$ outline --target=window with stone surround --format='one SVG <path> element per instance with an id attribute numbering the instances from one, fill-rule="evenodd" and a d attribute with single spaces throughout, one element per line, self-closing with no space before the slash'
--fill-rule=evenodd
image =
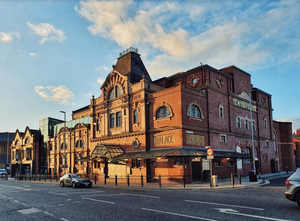
<path id="1" fill-rule="evenodd" d="M 139 123 L 138 122 L 138 110 L 136 110 L 138 109 L 134 110 L 133 114 L 134 116 L 133 115 L 134 123 L 135 124 Z"/>
<path id="2" fill-rule="evenodd" d="M 121 112 L 117 112 L 116 115 L 116 127 L 121 127 L 122 123 Z"/>
<path id="3" fill-rule="evenodd" d="M 156 115 L 156 119 L 160 119 L 165 118 L 170 116 L 170 112 L 169 108 L 164 105 L 162 106 L 157 110 Z"/>
<path id="4" fill-rule="evenodd" d="M 264 128 L 267 128 L 267 119 L 268 118 L 264 117 Z"/>
<path id="5" fill-rule="evenodd" d="M 78 140 L 76 143 L 76 148 L 82 148 L 83 146 L 83 141 L 82 140 Z"/>
<path id="6" fill-rule="evenodd" d="M 114 125 L 115 121 L 115 114 L 113 113 L 114 114 L 110 114 L 110 128 L 114 128 L 114 127 L 115 123 Z"/>
<path id="7" fill-rule="evenodd" d="M 222 143 L 226 143 L 226 135 L 220 134 L 220 142 Z"/>

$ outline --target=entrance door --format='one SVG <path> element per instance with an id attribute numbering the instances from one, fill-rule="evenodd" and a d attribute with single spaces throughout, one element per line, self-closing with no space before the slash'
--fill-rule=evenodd
<path id="1" fill-rule="evenodd" d="M 192 173 L 193 181 L 200 181 L 201 179 L 201 162 L 199 161 L 200 162 L 196 161 L 198 162 L 192 162 Z"/>
<path id="2" fill-rule="evenodd" d="M 272 159 L 271 162 L 271 172 L 274 173 L 276 172 L 275 165 L 275 160 Z"/>

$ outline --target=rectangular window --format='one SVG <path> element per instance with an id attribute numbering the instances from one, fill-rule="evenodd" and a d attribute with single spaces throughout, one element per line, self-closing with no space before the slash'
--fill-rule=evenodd
<path id="1" fill-rule="evenodd" d="M 224 118 L 223 107 L 219 107 L 219 118 Z"/>
<path id="2" fill-rule="evenodd" d="M 269 141 L 266 141 L 266 148 L 267 148 L 271 147 L 269 145 Z"/>
<path id="3" fill-rule="evenodd" d="M 245 119 L 245 129 L 248 130 L 249 128 L 249 123 L 247 119 Z"/>
<path id="4" fill-rule="evenodd" d="M 221 143 L 225 143 L 226 141 L 226 135 L 220 135 L 220 141 Z"/>
<path id="5" fill-rule="evenodd" d="M 264 128 L 267 128 L 267 119 L 265 117 L 264 122 Z"/>
<path id="6" fill-rule="evenodd" d="M 132 161 L 132 168 L 136 168 L 136 162 L 133 158 Z"/>
<path id="7" fill-rule="evenodd" d="M 117 112 L 116 115 L 116 127 L 121 127 L 122 122 L 121 113 L 122 112 Z"/>
<path id="8" fill-rule="evenodd" d="M 115 118 L 115 114 L 110 114 L 110 128 L 113 128 L 114 126 Z"/>
<path id="9" fill-rule="evenodd" d="M 216 160 L 215 163 L 215 167 L 221 167 L 221 161 L 220 160 Z"/>
<path id="10" fill-rule="evenodd" d="M 237 128 L 241 128 L 241 119 L 242 118 L 238 117 L 236 119 L 236 124 Z"/>
<path id="11" fill-rule="evenodd" d="M 174 160 L 174 165 L 180 165 L 180 161 L 178 160 Z"/>
<path id="12" fill-rule="evenodd" d="M 228 162 L 228 166 L 231 167 L 235 166 L 234 165 L 234 161 L 233 160 L 229 160 Z"/>

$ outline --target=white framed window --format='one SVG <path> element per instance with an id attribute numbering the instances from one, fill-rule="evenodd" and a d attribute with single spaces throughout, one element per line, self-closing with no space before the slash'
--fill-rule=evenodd
<path id="1" fill-rule="evenodd" d="M 220 134 L 220 142 L 222 143 L 226 143 L 227 142 L 226 137 L 226 135 Z"/>
<path id="2" fill-rule="evenodd" d="M 236 126 L 237 128 L 241 128 L 241 119 L 242 118 L 238 117 L 236 119 Z"/>

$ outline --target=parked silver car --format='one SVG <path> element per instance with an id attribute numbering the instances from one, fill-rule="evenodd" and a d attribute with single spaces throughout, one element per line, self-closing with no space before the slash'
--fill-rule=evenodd
<path id="1" fill-rule="evenodd" d="M 300 208 L 300 168 L 298 168 L 295 173 L 292 174 L 285 182 L 286 187 L 285 194 L 286 198 L 292 201 L 297 202 L 297 203 Z"/>
<path id="2" fill-rule="evenodd" d="M 4 169 L 0 169 L 0 175 L 7 175 L 7 171 Z"/>
<path id="3" fill-rule="evenodd" d="M 78 187 L 92 187 L 92 180 L 90 180 L 87 176 L 74 174 L 64 174 L 60 179 L 60 185 L 61 187 L 68 186 L 72 186 L 73 188 Z"/>

